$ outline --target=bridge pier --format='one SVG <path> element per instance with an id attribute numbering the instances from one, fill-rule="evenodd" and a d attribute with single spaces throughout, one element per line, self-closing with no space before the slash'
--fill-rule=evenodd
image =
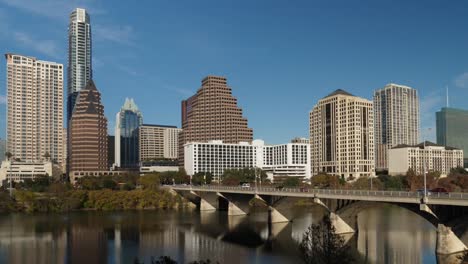
<path id="1" fill-rule="evenodd" d="M 335 228 L 335 233 L 338 234 L 346 234 L 353 233 L 356 231 L 344 220 L 340 216 L 338 212 L 340 208 L 339 203 L 338 201 L 327 201 L 327 204 L 325 203 L 320 199 L 316 197 L 313 198 L 314 203 L 323 207 L 329 212 L 329 215 L 332 226 Z"/>
<path id="2" fill-rule="evenodd" d="M 446 226 L 442 224 L 438 224 L 437 228 L 436 251 L 437 254 L 446 255 L 454 254 L 462 252 L 468 250 L 464 243 L 454 234 L 451 228 Z"/>
<path id="3" fill-rule="evenodd" d="M 330 212 L 329 214 L 332 226 L 335 228 L 335 233 L 338 234 L 346 234 L 353 233 L 356 231 L 348 225 L 339 215 L 333 212 Z"/>

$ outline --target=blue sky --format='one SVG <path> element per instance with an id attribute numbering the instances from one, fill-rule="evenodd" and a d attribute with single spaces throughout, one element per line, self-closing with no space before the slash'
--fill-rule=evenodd
<path id="1" fill-rule="evenodd" d="M 363 1 L 253 0 L 162 0 L 116 1 L 94 0 L 0 0 L 0 49 L 3 53 L 13 52 L 66 64 L 68 14 L 76 7 L 84 7 L 90 12 L 93 30 L 93 68 L 95 82 L 102 93 L 106 116 L 109 120 L 109 132 L 113 134 L 115 114 L 124 102 L 125 97 L 133 97 L 144 114 L 144 122 L 180 126 L 180 101 L 190 96 L 199 88 L 201 79 L 208 74 L 225 75 L 257 138 L 261 138 L 270 143 L 284 143 L 296 136 L 308 136 L 308 113 L 318 100 L 339 87 L 359 96 L 371 99 L 373 90 L 391 82 L 412 86 L 420 93 L 422 127 L 435 127 L 435 111 L 445 105 L 445 87 L 449 86 L 451 106 L 468 109 L 468 1 L 395 1 L 373 0 Z M 0 103 L 5 104 L 5 60 L 0 66 Z M 3 116 L 0 128 L 4 136 L 5 125 Z"/>

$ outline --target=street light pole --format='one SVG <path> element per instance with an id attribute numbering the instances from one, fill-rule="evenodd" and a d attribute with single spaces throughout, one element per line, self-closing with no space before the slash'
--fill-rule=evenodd
<path id="1" fill-rule="evenodd" d="M 427 183 L 426 166 L 426 158 L 427 154 L 426 147 L 426 142 L 424 132 L 423 134 L 423 167 L 424 185 L 424 197 L 427 197 Z M 427 128 L 428 133 L 430 130 L 431 132 L 431 128 Z"/>

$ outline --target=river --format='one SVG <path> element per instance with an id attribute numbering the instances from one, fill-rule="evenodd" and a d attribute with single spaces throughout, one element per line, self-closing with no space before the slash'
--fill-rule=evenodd
<path id="1" fill-rule="evenodd" d="M 107 212 L 84 211 L 65 214 L 13 214 L 0 216 L 0 263 L 82 263 L 86 264 L 99 263 L 134 263 L 136 258 L 142 263 L 151 263 L 151 257 L 167 255 L 181 263 L 205 259 L 222 263 L 300 263 L 298 245 L 304 232 L 311 223 L 316 223 L 325 214 L 322 208 L 315 206 L 296 208 L 301 214 L 291 223 L 267 225 L 265 212 L 255 212 L 248 216 L 227 216 L 226 212 L 198 212 L 194 210 L 176 211 L 141 211 Z M 369 263 L 438 263 L 435 253 L 436 239 L 436 229 L 428 222 L 416 214 L 395 206 L 388 205 L 363 211 L 358 215 L 359 232 L 351 237 L 347 237 L 349 244 Z"/>

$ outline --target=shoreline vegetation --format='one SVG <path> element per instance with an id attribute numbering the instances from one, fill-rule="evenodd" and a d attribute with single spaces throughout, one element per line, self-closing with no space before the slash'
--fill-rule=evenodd
<path id="1" fill-rule="evenodd" d="M 170 172 L 154 173 L 140 176 L 136 173 L 117 176 L 103 176 L 97 177 L 89 176 L 78 179 L 75 185 L 50 177 L 39 177 L 33 180 L 26 180 L 22 182 L 14 183 L 11 197 L 7 188 L 8 184 L 4 181 L 3 188 L 0 192 L 0 213 L 23 212 L 29 213 L 40 212 L 67 212 L 81 210 L 101 210 L 105 211 L 118 210 L 174 210 L 195 207 L 189 201 L 174 193 L 160 188 L 161 184 L 190 184 L 190 178 L 182 168 L 179 172 Z M 312 177 L 310 184 L 301 182 L 298 178 L 287 179 L 277 184 L 271 184 L 266 178 L 264 172 L 259 173 L 263 186 L 316 188 L 331 189 L 345 189 L 411 191 L 416 191 L 423 188 L 424 177 L 409 169 L 406 175 L 398 176 L 391 176 L 383 175 L 372 178 L 362 177 L 354 181 L 348 182 L 329 174 L 319 174 Z M 466 192 L 468 188 L 468 172 L 461 168 L 452 170 L 448 176 L 443 178 L 437 172 L 429 172 L 427 176 L 427 189 L 440 188 L 450 192 Z M 241 182 L 254 184 L 256 172 L 251 169 L 241 169 L 239 170 L 226 170 L 223 180 L 224 185 L 238 186 Z M 199 173 L 192 177 L 191 181 L 193 185 L 211 184 L 212 174 Z M 309 205 L 308 201 L 300 201 L 297 205 Z M 262 207 L 254 199 L 251 205 Z"/>
<path id="2" fill-rule="evenodd" d="M 100 210 L 104 211 L 119 210 L 155 210 L 180 209 L 193 207 L 190 203 L 180 196 L 165 190 L 159 188 L 160 184 L 160 174 L 151 174 L 143 176 L 129 174 L 116 177 L 104 176 L 106 177 L 84 177 L 80 179 L 74 187 L 68 182 L 55 181 L 48 177 L 41 177 L 34 180 L 29 180 L 19 183 L 15 183 L 13 192 L 11 197 L 7 190 L 0 191 L 0 213 L 6 213 L 23 212 L 27 213 L 44 212 L 56 213 L 67 212 L 82 210 Z"/>

